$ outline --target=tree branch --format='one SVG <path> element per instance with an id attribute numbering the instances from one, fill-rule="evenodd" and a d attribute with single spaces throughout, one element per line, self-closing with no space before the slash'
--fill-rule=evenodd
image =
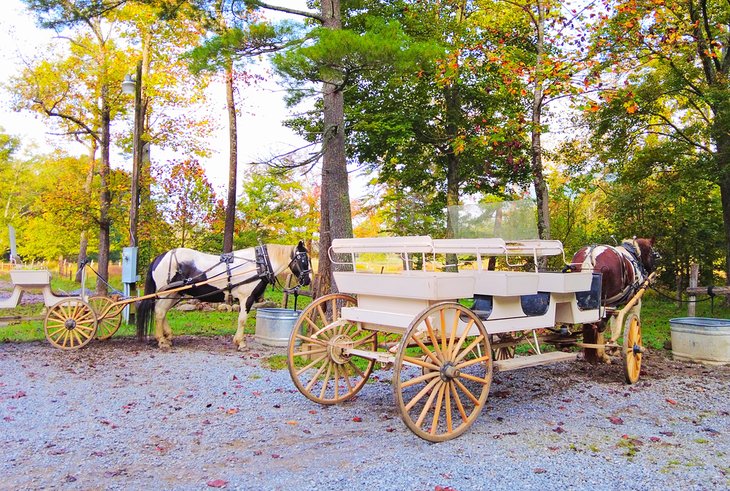
<path id="1" fill-rule="evenodd" d="M 250 0 L 250 4 L 258 7 L 266 9 L 290 14 L 304 17 L 309 18 L 316 20 L 321 23 L 324 23 L 324 18 L 320 15 L 313 12 L 299 10 L 280 6 L 272 5 L 268 3 L 257 0 Z"/>

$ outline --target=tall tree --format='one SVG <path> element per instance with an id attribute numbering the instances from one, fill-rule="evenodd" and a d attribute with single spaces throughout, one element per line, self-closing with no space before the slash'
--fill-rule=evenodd
<path id="1" fill-rule="evenodd" d="M 352 70 L 353 86 L 346 93 L 347 119 L 353 156 L 377 174 L 379 180 L 391 187 L 386 200 L 394 206 L 394 216 L 401 216 L 407 210 L 441 214 L 444 207 L 458 205 L 464 195 L 479 193 L 502 194 L 507 183 L 523 183 L 529 169 L 526 154 L 527 145 L 523 138 L 526 125 L 520 118 L 522 111 L 520 94 L 506 90 L 502 79 L 508 74 L 492 61 L 492 51 L 500 38 L 485 30 L 488 24 L 472 2 L 413 3 L 372 1 L 356 15 L 348 17 L 347 27 L 366 39 L 373 37 L 372 45 L 380 55 L 372 59 L 373 69 Z M 410 201 L 410 196 L 427 197 L 426 207 L 414 207 L 412 203 L 398 203 L 401 199 Z M 456 225 L 447 218 L 446 233 L 452 233 Z M 426 217 L 411 218 L 412 223 L 425 223 Z"/>
<path id="2" fill-rule="evenodd" d="M 319 295 L 336 290 L 331 262 L 327 253 L 334 238 L 352 237 L 352 223 L 345 143 L 344 93 L 348 80 L 341 67 L 342 58 L 337 59 L 342 53 L 342 46 L 333 52 L 328 53 L 321 47 L 329 42 L 329 48 L 336 46 L 330 43 L 342 29 L 342 6 L 340 0 L 331 0 L 320 2 L 320 12 L 303 11 L 256 0 L 249 0 L 247 4 L 260 8 L 291 14 L 317 22 L 321 27 L 313 30 L 310 34 L 310 39 L 318 39 L 314 49 L 318 58 L 309 58 L 313 63 L 305 81 L 321 83 L 322 125 L 320 136 L 321 150 L 318 155 L 322 157 L 320 240 L 319 246 L 318 281 L 315 294 Z M 301 45 L 290 52 L 292 57 L 299 58 L 304 54 L 298 50 L 308 48 Z"/>
<path id="3" fill-rule="evenodd" d="M 103 295 L 107 289 L 110 239 L 110 202 L 109 185 L 111 133 L 110 128 L 113 110 L 120 105 L 116 102 L 120 96 L 119 85 L 121 81 L 120 64 L 121 53 L 115 46 L 111 38 L 112 32 L 100 16 L 86 14 L 86 2 L 67 0 L 26 0 L 27 4 L 36 14 L 42 26 L 60 30 L 71 24 L 82 25 L 85 31 L 72 39 L 72 57 L 55 64 L 65 66 L 66 72 L 56 72 L 49 63 L 42 63 L 36 68 L 47 72 L 44 78 L 33 76 L 33 69 L 28 69 L 23 76 L 23 82 L 18 81 L 15 85 L 19 93 L 30 92 L 24 96 L 26 107 L 58 120 L 69 135 L 82 134 L 96 142 L 100 151 L 100 164 L 98 168 L 101 189 L 98 221 L 99 231 L 99 264 L 96 292 Z M 87 66 L 89 71 L 78 71 L 78 63 Z M 78 86 L 73 83 L 84 83 Z"/>
<path id="4" fill-rule="evenodd" d="M 242 73 L 236 65 L 248 60 L 279 49 L 282 42 L 282 33 L 267 23 L 261 22 L 258 15 L 242 3 L 237 5 L 229 0 L 193 1 L 199 22 L 211 34 L 202 45 L 190 53 L 191 67 L 194 73 L 200 73 L 204 71 L 223 71 L 226 90 L 226 104 L 228 116 L 229 158 L 228 184 L 223 237 L 223 252 L 231 252 L 233 248 L 236 206 L 236 190 L 238 182 L 238 142 L 236 96 L 236 85 L 254 78 Z"/>
<path id="5" fill-rule="evenodd" d="M 593 52 L 604 74 L 599 98 L 587 103 L 586 108 L 594 123 L 597 147 L 606 148 L 605 159 L 619 170 L 628 163 L 640 163 L 651 172 L 682 171 L 692 170 L 719 187 L 722 203 L 725 244 L 725 260 L 726 278 L 730 282 L 730 87 L 728 80 L 730 69 L 730 4 L 717 0 L 623 0 L 610 2 L 593 39 Z"/>

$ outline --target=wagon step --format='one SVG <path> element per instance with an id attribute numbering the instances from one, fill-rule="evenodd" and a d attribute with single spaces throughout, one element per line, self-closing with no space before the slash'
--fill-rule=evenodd
<path id="1" fill-rule="evenodd" d="M 579 353 L 569 353 L 557 351 L 551 352 L 503 360 L 494 360 L 493 365 L 495 371 L 508 371 L 522 368 L 575 360 Z"/>

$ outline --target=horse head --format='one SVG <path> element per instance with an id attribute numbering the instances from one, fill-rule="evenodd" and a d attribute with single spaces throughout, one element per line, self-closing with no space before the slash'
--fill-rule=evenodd
<path id="1" fill-rule="evenodd" d="M 652 273 L 656 268 L 658 262 L 661 258 L 660 254 L 654 249 L 655 239 L 653 238 L 638 238 L 634 237 L 633 239 L 624 241 L 623 245 L 627 250 L 633 248 L 635 251 L 635 256 L 648 274 Z"/>
<path id="2" fill-rule="evenodd" d="M 289 267 L 293 275 L 297 277 L 300 286 L 306 286 L 310 284 L 311 280 L 310 276 L 311 270 L 309 257 L 303 241 L 299 241 L 299 243 L 292 249 Z"/>

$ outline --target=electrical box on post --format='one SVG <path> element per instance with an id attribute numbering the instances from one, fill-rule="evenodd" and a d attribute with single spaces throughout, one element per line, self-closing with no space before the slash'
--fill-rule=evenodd
<path id="1" fill-rule="evenodd" d="M 122 283 L 135 283 L 140 280 L 136 270 L 137 268 L 137 257 L 138 247 L 123 247 L 122 262 Z"/>

